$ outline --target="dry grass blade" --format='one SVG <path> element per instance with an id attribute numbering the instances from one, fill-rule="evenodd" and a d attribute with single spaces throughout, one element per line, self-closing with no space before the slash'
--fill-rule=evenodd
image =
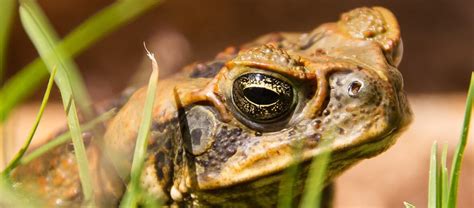
<path id="1" fill-rule="evenodd" d="M 140 188 L 140 179 L 142 172 L 146 155 L 147 149 L 147 142 L 150 130 L 152 119 L 152 112 L 156 94 L 156 91 L 159 73 L 158 65 L 153 53 L 152 55 L 146 48 L 147 55 L 152 62 L 152 68 L 153 70 L 149 80 L 146 99 L 142 117 L 139 129 L 133 157 L 131 173 L 131 180 L 126 194 L 124 198 L 121 203 L 121 207 L 137 207 L 141 193 Z"/>
<path id="2" fill-rule="evenodd" d="M 403 202 L 405 207 L 406 208 L 415 208 L 415 206 L 407 202 Z"/>

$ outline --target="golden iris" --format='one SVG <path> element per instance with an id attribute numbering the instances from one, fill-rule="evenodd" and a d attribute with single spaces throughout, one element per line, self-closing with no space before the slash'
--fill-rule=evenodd
<path id="1" fill-rule="evenodd" d="M 233 83 L 232 95 L 233 103 L 240 112 L 243 115 L 247 118 L 260 123 L 270 123 L 279 120 L 290 112 L 293 107 L 294 96 L 293 87 L 287 82 L 272 76 L 260 73 L 249 73 L 239 76 Z"/>

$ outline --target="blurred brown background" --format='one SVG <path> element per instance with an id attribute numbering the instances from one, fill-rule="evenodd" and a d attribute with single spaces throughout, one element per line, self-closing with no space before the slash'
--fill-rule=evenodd
<path id="1" fill-rule="evenodd" d="M 266 33 L 276 31 L 308 31 L 322 23 L 337 20 L 340 13 L 361 6 L 383 6 L 392 10 L 397 17 L 401 26 L 404 45 L 404 56 L 400 67 L 415 115 L 415 122 L 394 147 L 378 157 L 363 162 L 346 173 L 338 180 L 337 207 L 403 207 L 403 201 L 412 202 L 419 207 L 426 206 L 429 154 L 432 142 L 437 139 L 440 144 L 448 143 L 453 153 L 461 127 L 465 97 L 471 72 L 474 68 L 474 0 L 437 0 L 369 1 L 259 0 L 234 0 L 230 1 L 214 0 L 187 1 L 183 0 L 168 0 L 137 20 L 113 33 L 80 55 L 76 59 L 95 102 L 114 98 L 127 84 L 131 76 L 143 66 L 144 50 L 141 42 L 146 41 L 150 49 L 158 54 L 162 75 L 170 74 L 187 64 L 196 61 L 210 59 L 219 51 L 230 45 L 239 45 Z M 111 3 L 104 0 L 87 1 L 73 0 L 68 1 L 51 0 L 39 2 L 62 37 L 88 17 Z M 7 79 L 38 56 L 24 32 L 17 16 L 7 52 Z M 474 166 L 473 139 L 471 135 L 464 161 L 460 191 L 459 207 L 474 207 Z M 17 109 L 7 124 L 17 129 L 13 137 L 24 138 L 25 131 L 32 122 L 43 90 L 40 90 L 30 103 Z M 39 135 L 48 135 L 51 129 L 64 124 L 61 105 L 53 102 L 48 107 L 42 123 L 39 129 Z"/>
<path id="2" fill-rule="evenodd" d="M 193 61 L 210 59 L 219 51 L 230 45 L 238 45 L 252 40 L 258 36 L 273 31 L 308 31 L 322 23 L 337 20 L 340 13 L 356 7 L 380 5 L 388 8 L 395 13 L 401 26 L 404 45 L 404 56 L 400 69 L 404 75 L 406 88 L 410 92 L 422 92 L 426 93 L 463 91 L 467 89 L 470 73 L 474 68 L 473 60 L 474 50 L 474 0 L 437 0 L 429 1 L 415 0 L 393 1 L 330 1 L 300 0 L 296 1 L 284 0 L 234 0 L 230 1 L 214 0 L 187 1 L 183 0 L 168 0 L 130 24 L 113 33 L 82 54 L 76 59 L 94 98 L 99 99 L 112 97 L 122 90 L 130 77 L 139 67 L 144 54 L 142 43 L 145 40 L 160 57 L 161 67 L 167 73 L 177 70 L 184 65 Z M 86 18 L 112 2 L 104 0 L 87 1 L 73 0 L 67 1 L 39 1 L 61 37 L 65 35 Z M 24 32 L 18 18 L 16 18 L 7 55 L 7 78 L 38 56 Z"/>

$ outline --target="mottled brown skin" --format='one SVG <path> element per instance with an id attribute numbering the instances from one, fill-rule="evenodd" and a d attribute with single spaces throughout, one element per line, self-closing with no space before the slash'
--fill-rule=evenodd
<path id="1" fill-rule="evenodd" d="M 393 14 L 383 8 L 357 8 L 342 15 L 338 22 L 324 24 L 308 33 L 275 33 L 266 35 L 238 48 L 231 47 L 220 53 L 212 61 L 190 65 L 180 73 L 168 79 L 160 80 L 153 110 L 153 123 L 148 149 L 148 156 L 142 178 L 142 185 L 151 196 L 159 198 L 168 204 L 202 206 L 253 206 L 272 207 L 278 200 L 278 190 L 281 173 L 294 162 L 295 155 L 300 154 L 300 162 L 303 168 L 297 184 L 297 195 L 301 193 L 308 166 L 312 158 L 318 155 L 327 147 L 332 153 L 324 184 L 330 184 L 332 179 L 360 160 L 377 155 L 394 144 L 396 137 L 411 121 L 411 113 L 403 89 L 402 76 L 396 68 L 401 60 L 402 48 L 399 26 Z M 108 122 L 103 142 L 92 142 L 88 146 L 89 159 L 96 162 L 90 165 L 94 171 L 96 200 L 103 205 L 117 205 L 129 176 L 134 146 L 145 100 L 146 88 L 142 88 L 133 94 L 113 119 Z M 26 187 L 38 185 L 43 190 L 57 190 L 43 195 L 53 203 L 74 204 L 82 200 L 73 154 L 63 146 L 30 164 L 19 168 L 15 175 L 20 185 Z M 270 111 L 260 111 L 252 106 L 242 107 L 237 102 L 234 81 L 243 75 L 256 73 L 282 80 L 292 86 L 292 104 L 276 119 L 262 122 L 254 115 L 271 116 Z M 65 171 L 66 184 L 56 182 L 58 172 Z M 302 147 L 300 151 L 295 151 L 298 146 Z"/>

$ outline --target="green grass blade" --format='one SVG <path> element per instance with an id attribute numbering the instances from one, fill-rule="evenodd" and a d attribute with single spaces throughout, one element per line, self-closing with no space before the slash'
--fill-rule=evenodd
<path id="1" fill-rule="evenodd" d="M 2 86 L 4 82 L 4 78 L 6 63 L 6 53 L 8 44 L 8 40 L 10 35 L 11 26 L 15 10 L 16 12 L 16 0 L 0 0 L 0 60 L 0 86 Z M 5 105 L 1 95 L 0 96 L 0 167 L 8 162 L 6 162 L 5 140 L 3 129 L 3 122 L 2 118 L 6 117 L 7 112 L 2 111 L 4 105 Z"/>
<path id="2" fill-rule="evenodd" d="M 0 55 L 0 87 L 4 80 L 3 78 L 6 64 L 6 53 L 11 26 L 12 21 L 16 7 L 16 1 L 14 0 L 0 0 Z"/>
<path id="3" fill-rule="evenodd" d="M 28 208 L 41 207 L 45 207 L 44 203 L 38 199 L 33 197 L 14 189 L 11 184 L 9 179 L 5 177 L 2 175 L 0 175 L 0 207 L 23 207 Z"/>
<path id="4" fill-rule="evenodd" d="M 131 173 L 131 177 L 130 184 L 126 193 L 123 201 L 122 199 L 121 207 L 137 207 L 140 195 L 140 177 L 141 177 L 146 155 L 148 142 L 147 142 L 150 130 L 152 119 L 152 112 L 155 99 L 157 85 L 158 79 L 158 66 L 153 54 L 147 51 L 148 56 L 152 62 L 153 66 L 153 70 L 148 84 L 147 95 L 145 103 L 142 117 L 140 125 L 138 132 L 132 164 Z"/>
<path id="5" fill-rule="evenodd" d="M 299 160 L 300 161 L 301 161 L 303 142 L 298 142 L 293 149 L 294 154 L 293 155 L 293 164 L 288 168 L 285 171 L 280 182 L 279 190 L 278 195 L 278 207 L 281 208 L 289 208 L 293 206 L 293 201 L 295 184 L 296 178 L 300 170 Z"/>
<path id="6" fill-rule="evenodd" d="M 82 140 L 81 132 L 75 101 L 73 98 L 73 92 L 71 83 L 69 77 L 67 66 L 64 62 L 64 55 L 61 51 L 55 50 L 53 39 L 44 26 L 41 11 L 33 1 L 29 0 L 20 1 L 20 18 L 24 28 L 30 38 L 49 69 L 52 69 L 54 65 L 58 64 L 57 76 L 55 77 L 55 81 L 60 90 L 63 103 L 65 107 L 68 126 L 71 132 L 77 163 L 83 192 L 86 203 L 92 202 L 93 193 L 92 188 L 92 182 L 89 171 L 87 157 L 83 141 Z"/>
<path id="7" fill-rule="evenodd" d="M 294 164 L 288 168 L 285 172 L 280 183 L 278 201 L 278 207 L 281 208 L 288 208 L 292 207 L 294 193 L 293 193 L 296 176 L 298 174 L 299 170 L 299 166 L 298 164 Z"/>
<path id="8" fill-rule="evenodd" d="M 472 109 L 472 102 L 474 98 L 474 71 L 471 75 L 471 79 L 467 97 L 466 106 L 463 125 L 460 140 L 457 146 L 453 159 L 451 169 L 451 174 L 449 186 L 450 186 L 448 198 L 448 207 L 456 207 L 457 199 L 457 194 L 461 164 L 467 142 L 471 117 Z"/>
<path id="9" fill-rule="evenodd" d="M 136 0 L 134 1 L 117 1 L 101 11 L 89 18 L 76 28 L 59 43 L 59 47 L 63 49 L 69 57 L 74 57 L 108 34 L 125 24 L 133 20 L 161 2 L 160 0 Z M 0 100 L 2 100 L 2 105 L 0 105 L 0 122 L 4 121 L 13 107 L 31 95 L 40 83 L 48 76 L 48 72 L 44 63 L 41 59 L 37 58 L 18 73 L 7 81 L 0 91 Z"/>
<path id="10" fill-rule="evenodd" d="M 41 59 L 37 58 L 34 62 L 23 69 L 14 76 L 7 80 L 0 90 L 0 100 L 2 101 L 0 105 L 0 123 L 6 120 L 7 116 L 14 107 L 29 96 L 35 91 L 36 87 L 40 85 L 44 78 L 50 73 L 44 68 L 46 67 Z"/>
<path id="11" fill-rule="evenodd" d="M 71 135 L 69 131 L 68 131 L 51 140 L 51 141 L 47 143 L 42 145 L 30 153 L 26 155 L 20 160 L 20 164 L 26 164 L 37 158 L 54 148 L 67 142 L 71 139 Z M 90 121 L 81 126 L 81 129 L 83 132 L 93 130 L 97 125 L 106 121 L 111 118 L 116 114 L 116 110 L 112 108 L 112 110 L 106 112 L 102 114 Z"/>
<path id="12" fill-rule="evenodd" d="M 305 186 L 305 190 L 303 194 L 301 202 L 300 207 L 305 208 L 319 208 L 321 205 L 321 194 L 324 187 L 324 180 L 328 163 L 330 158 L 330 152 L 327 148 L 323 148 L 322 147 L 323 151 L 318 157 L 314 158 L 311 164 L 308 176 L 306 180 Z M 323 142 L 324 147 L 326 145 Z"/>
<path id="13" fill-rule="evenodd" d="M 437 142 L 435 141 L 432 146 L 430 158 L 429 180 L 429 186 L 428 203 L 428 207 L 431 208 L 436 208 L 437 206 L 437 183 L 438 179 L 437 172 L 438 168 L 437 167 Z"/>
<path id="14" fill-rule="evenodd" d="M 407 202 L 403 202 L 405 207 L 406 208 L 415 208 L 417 207 Z"/>
<path id="15" fill-rule="evenodd" d="M 48 82 L 47 88 L 43 97 L 43 99 L 38 113 L 32 128 L 30 131 L 28 136 L 22 148 L 20 149 L 11 162 L 10 162 L 2 173 L 3 175 L 8 176 L 10 175 L 10 171 L 14 169 L 19 163 L 21 159 L 24 155 L 28 148 L 31 143 L 31 142 L 39 124 L 49 99 L 50 94 L 54 81 L 54 77 L 56 73 L 56 68 L 53 68 L 50 78 Z"/>
<path id="16" fill-rule="evenodd" d="M 449 191 L 448 178 L 448 172 L 446 164 L 447 158 L 448 146 L 446 143 L 443 147 L 441 159 L 440 171 L 441 177 L 440 176 L 441 182 L 440 181 L 441 187 L 440 207 L 445 208 L 447 207 L 447 199 Z"/>
<path id="17" fill-rule="evenodd" d="M 437 158 L 436 179 L 436 206 L 437 208 L 441 208 L 442 202 L 441 203 L 442 197 L 442 182 L 443 184 L 442 177 L 442 163 L 440 159 L 438 154 L 437 153 Z"/>
<path id="18" fill-rule="evenodd" d="M 163 206 L 162 202 L 157 199 L 156 197 L 152 196 L 149 194 L 145 194 L 144 201 L 145 199 L 145 203 L 141 206 L 144 208 L 159 208 L 163 207 Z"/>
<path id="19" fill-rule="evenodd" d="M 73 97 L 77 102 L 79 108 L 83 113 L 87 119 L 92 118 L 93 116 L 93 112 L 91 108 L 91 100 L 81 76 L 77 67 L 74 62 L 70 59 L 69 55 L 60 47 L 54 49 L 56 52 L 56 56 L 61 57 L 56 60 L 61 62 L 57 63 L 64 69 L 68 69 L 64 72 L 66 72 L 69 82 L 71 86 Z M 29 0 L 28 4 L 31 12 L 35 14 L 35 18 L 38 25 L 40 25 L 41 32 L 43 33 L 46 40 L 45 44 L 47 44 L 49 48 L 55 48 L 59 40 L 58 36 L 56 33 L 51 24 L 37 3 L 33 0 Z M 51 63 L 45 63 L 51 68 Z"/>

